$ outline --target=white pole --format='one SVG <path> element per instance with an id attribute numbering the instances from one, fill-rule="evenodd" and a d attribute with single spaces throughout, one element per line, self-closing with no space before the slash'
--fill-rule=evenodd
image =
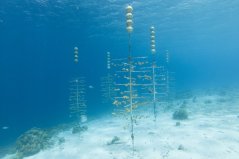
<path id="1" fill-rule="evenodd" d="M 129 55 L 128 59 L 129 67 L 129 88 L 130 96 L 129 94 L 130 106 L 130 113 L 131 129 L 131 138 L 132 142 L 133 154 L 134 156 L 134 128 L 133 111 L 133 96 L 132 91 L 133 93 L 132 78 L 132 70 L 133 72 L 131 49 L 131 34 L 133 30 L 133 16 L 132 11 L 133 13 L 133 7 L 130 5 L 129 4 L 126 8 L 126 29 L 129 35 L 128 47 Z"/>
<path id="2" fill-rule="evenodd" d="M 152 78 L 153 82 L 152 80 L 153 84 L 153 105 L 154 117 L 154 121 L 156 121 L 156 88 L 155 73 L 155 69 L 156 65 L 155 60 L 155 55 L 156 51 L 155 46 L 155 28 L 153 25 L 150 29 L 151 39 L 151 45 L 152 61 Z"/>

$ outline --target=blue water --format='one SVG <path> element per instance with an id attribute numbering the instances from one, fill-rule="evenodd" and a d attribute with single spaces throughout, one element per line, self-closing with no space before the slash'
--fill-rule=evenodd
<path id="1" fill-rule="evenodd" d="M 55 1 L 47 0 L 0 0 L 0 127 L 7 126 L 7 130 L 0 130 L 0 145 L 6 145 L 14 142 L 17 136 L 31 127 L 49 127 L 60 123 L 69 121 L 69 106 L 68 102 L 69 92 L 69 81 L 75 76 L 86 76 L 87 85 L 95 86 L 87 91 L 88 113 L 92 118 L 111 109 L 110 105 L 102 105 L 100 97 L 100 77 L 106 74 L 106 52 L 110 51 L 113 57 L 127 57 L 127 34 L 125 28 L 125 7 L 129 2 L 134 8 L 134 31 L 132 37 L 133 55 L 149 55 L 149 27 L 153 24 L 156 28 L 156 42 L 157 52 L 162 57 L 167 49 L 171 54 L 170 69 L 176 73 L 176 88 L 179 89 L 214 86 L 226 86 L 238 83 L 239 77 L 238 71 L 239 49 L 239 0 L 233 0 L 159 0 L 139 1 L 119 0 L 59 0 Z M 76 45 L 79 49 L 79 64 L 77 67 L 73 62 L 73 49 Z"/>

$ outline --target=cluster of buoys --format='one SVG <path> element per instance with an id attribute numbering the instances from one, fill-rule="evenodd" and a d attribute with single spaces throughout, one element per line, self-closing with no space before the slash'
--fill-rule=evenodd
<path id="1" fill-rule="evenodd" d="M 107 69 L 110 69 L 111 68 L 110 63 L 110 52 L 107 52 Z"/>
<path id="2" fill-rule="evenodd" d="M 74 47 L 74 62 L 77 63 L 78 63 L 78 47 Z"/>
<path id="3" fill-rule="evenodd" d="M 169 63 L 169 52 L 170 51 L 166 50 L 166 63 Z"/>
<path id="4" fill-rule="evenodd" d="M 150 33 L 151 37 L 150 35 L 151 39 L 151 52 L 154 54 L 156 52 L 155 43 L 155 27 L 153 26 L 152 25 L 150 29 Z"/>
<path id="5" fill-rule="evenodd" d="M 129 4 L 126 8 L 126 28 L 128 33 L 131 33 L 133 30 L 133 16 L 132 11 L 133 13 L 133 7 L 130 5 Z"/>

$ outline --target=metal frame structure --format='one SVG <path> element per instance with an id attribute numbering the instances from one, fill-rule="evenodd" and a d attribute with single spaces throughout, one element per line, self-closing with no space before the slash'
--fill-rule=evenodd
<path id="1" fill-rule="evenodd" d="M 70 111 L 70 117 L 71 117 L 79 121 L 79 124 L 83 123 L 87 121 L 87 107 L 85 97 L 85 92 L 86 88 L 85 87 L 85 78 L 83 77 L 79 77 L 72 79 L 70 82 L 70 87 L 69 89 L 70 93 L 69 97 Z M 74 47 L 74 61 L 77 66 L 78 63 L 78 47 Z"/>

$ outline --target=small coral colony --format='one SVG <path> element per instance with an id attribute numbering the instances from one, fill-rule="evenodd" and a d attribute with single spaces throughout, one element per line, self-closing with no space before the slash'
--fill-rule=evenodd
<path id="1" fill-rule="evenodd" d="M 169 70 L 169 52 L 165 51 L 163 58 L 160 59 L 156 51 L 156 38 L 155 27 L 151 26 L 149 30 L 150 44 L 150 56 L 143 56 L 137 57 L 133 55 L 133 51 L 131 49 L 131 38 L 133 30 L 133 7 L 129 4 L 126 8 L 126 30 L 128 34 L 128 57 L 124 57 L 116 59 L 112 58 L 110 52 L 106 52 L 106 64 L 107 74 L 101 78 L 102 103 L 111 103 L 114 107 L 112 114 L 114 116 L 122 117 L 129 122 L 131 141 L 132 139 L 132 149 L 134 152 L 134 142 L 135 138 L 134 131 L 134 125 L 139 115 L 139 110 L 141 106 L 145 106 L 151 110 L 153 115 L 153 120 L 157 121 L 157 105 L 164 103 L 166 106 L 171 96 L 171 89 L 173 81 L 173 74 Z M 80 125 L 84 124 L 87 120 L 85 94 L 85 85 L 84 78 L 81 77 L 77 77 L 70 82 L 71 85 L 70 104 L 71 115 L 77 118 Z M 78 64 L 78 48 L 74 47 L 74 60 L 75 64 Z"/>

